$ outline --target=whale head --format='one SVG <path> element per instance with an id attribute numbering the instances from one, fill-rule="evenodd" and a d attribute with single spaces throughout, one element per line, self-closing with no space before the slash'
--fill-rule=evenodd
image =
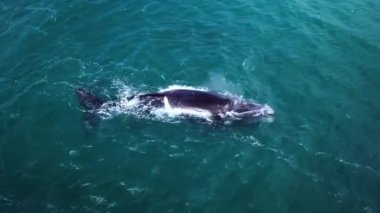
<path id="1" fill-rule="evenodd" d="M 264 120 L 267 120 L 272 121 L 274 117 L 275 112 L 274 112 L 273 108 L 266 104 L 263 105 L 261 104 L 250 102 L 235 102 L 233 106 L 230 114 L 234 117 L 238 119 L 257 119 L 264 118 Z"/>

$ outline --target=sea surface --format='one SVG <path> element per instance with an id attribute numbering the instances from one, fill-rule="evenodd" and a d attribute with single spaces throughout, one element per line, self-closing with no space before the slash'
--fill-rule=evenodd
<path id="1" fill-rule="evenodd" d="M 352 212 L 377 213 L 380 209 L 380 0 L 307 0 L 218 0 L 160 0 L 1 0 L 0 8 L 0 212 L 149 212 L 153 213 L 166 212 L 274 212 Z M 84 114 L 74 94 L 76 88 L 86 88 L 105 99 L 111 99 L 128 94 L 157 91 L 175 85 L 203 88 L 269 104 L 276 111 L 275 122 L 243 125 L 213 125 L 184 120 L 153 119 L 122 113 L 116 113 L 104 118 L 91 128 L 83 123 Z"/>

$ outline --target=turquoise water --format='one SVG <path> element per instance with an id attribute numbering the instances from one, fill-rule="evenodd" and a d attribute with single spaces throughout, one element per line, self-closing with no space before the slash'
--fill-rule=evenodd
<path id="1" fill-rule="evenodd" d="M 363 212 L 367 213 L 380 212 L 380 56 L 380 2 L 368 0 L 328 1 L 223 0 L 219 1 L 92 0 L 70 1 L 24 0 L 17 1 L 3 0 L 0 4 L 0 123 L 0 212 Z M 139 118 L 118 114 L 100 122 L 98 126 L 90 130 L 83 125 L 82 114 L 74 94 L 75 88 L 82 87 L 90 89 L 100 96 L 110 98 L 129 92 L 154 91 L 171 85 L 183 85 L 208 88 L 220 92 L 226 92 L 271 105 L 276 110 L 276 120 L 271 124 L 216 126 L 195 123 L 190 121 L 172 122 Z"/>

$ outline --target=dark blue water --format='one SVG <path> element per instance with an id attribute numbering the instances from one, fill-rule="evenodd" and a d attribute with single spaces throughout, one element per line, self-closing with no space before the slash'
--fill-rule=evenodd
<path id="1" fill-rule="evenodd" d="M 0 172 L 0 212 L 364 212 L 369 213 L 380 212 L 380 60 L 380 2 L 367 0 L 331 1 L 265 1 L 261 0 L 211 1 L 142 1 L 101 0 L 61 1 L 33 0 L 17 1 L 3 0 L 0 4 Z M 165 119 L 148 119 L 119 112 L 100 121 L 97 127 L 89 129 L 83 123 L 83 115 L 73 91 L 79 87 L 88 88 L 101 97 L 110 99 L 132 93 L 162 89 L 171 85 L 184 85 L 225 92 L 271 105 L 276 111 L 275 122 L 263 124 L 215 126 L 189 121 L 170 122 Z"/>

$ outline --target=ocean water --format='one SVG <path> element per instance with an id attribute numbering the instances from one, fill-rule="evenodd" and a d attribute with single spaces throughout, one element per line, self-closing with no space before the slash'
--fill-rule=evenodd
<path id="1" fill-rule="evenodd" d="M 7 212 L 292 212 L 380 212 L 380 2 L 373 0 L 320 1 L 226 0 L 215 1 L 97 0 L 58 1 L 38 0 L 1 0 L 0 6 L 0 212 Z M 138 117 L 120 113 L 102 119 L 96 127 L 90 129 L 84 125 L 82 112 L 74 94 L 76 88 L 81 87 L 89 89 L 101 97 L 110 99 L 132 93 L 163 89 L 173 85 L 207 88 L 218 92 L 231 94 L 271 105 L 276 111 L 275 121 L 271 123 L 217 126 L 188 121 L 176 122 Z"/>

